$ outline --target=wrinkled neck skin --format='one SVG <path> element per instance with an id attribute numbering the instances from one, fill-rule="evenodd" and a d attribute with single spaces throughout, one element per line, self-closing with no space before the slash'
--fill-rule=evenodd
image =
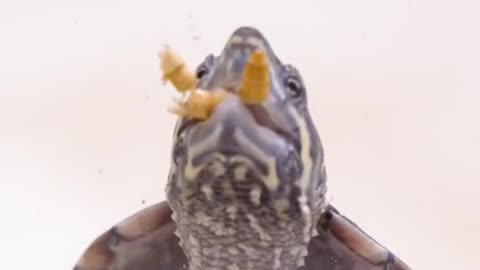
<path id="1" fill-rule="evenodd" d="M 174 153 L 183 149 L 183 155 L 173 155 L 172 164 L 166 191 L 168 203 L 173 211 L 172 219 L 177 223 L 176 234 L 188 260 L 189 270 L 296 270 L 304 264 L 304 258 L 308 252 L 308 244 L 316 232 L 315 227 L 325 206 L 325 173 L 321 157 L 316 160 L 309 170 L 303 163 L 305 179 L 297 179 L 295 184 L 282 180 L 274 191 L 266 186 L 264 175 L 258 173 L 259 163 L 240 154 L 226 152 L 204 156 L 198 167 L 191 167 L 188 156 L 192 156 L 193 148 L 181 146 L 185 139 L 177 139 L 174 149 Z M 201 146 L 209 145 L 207 140 L 194 145 Z M 308 183 L 303 189 L 299 187 L 301 183 Z M 312 152 L 321 156 L 322 151 Z M 223 145 L 236 145 L 226 143 Z M 302 145 L 304 152 L 306 147 Z"/>
<path id="2" fill-rule="evenodd" d="M 167 195 L 170 205 L 174 212 L 173 217 L 177 224 L 176 234 L 180 239 L 180 244 L 188 258 L 190 270 L 295 270 L 304 264 L 304 258 L 307 254 L 308 243 L 315 234 L 315 223 L 319 218 L 323 207 L 321 203 L 315 207 L 306 203 L 293 208 L 283 199 L 271 200 L 267 203 L 262 202 L 261 192 L 256 189 L 257 179 L 235 179 L 235 171 L 248 169 L 244 163 L 236 166 L 225 166 L 221 175 L 218 174 L 219 164 L 216 164 L 217 173 L 214 177 L 207 171 L 201 173 L 205 177 L 200 181 L 193 184 L 178 178 L 170 180 L 167 189 Z M 173 177 L 183 177 L 179 171 L 169 175 Z M 259 201 L 255 202 L 255 195 Z"/>

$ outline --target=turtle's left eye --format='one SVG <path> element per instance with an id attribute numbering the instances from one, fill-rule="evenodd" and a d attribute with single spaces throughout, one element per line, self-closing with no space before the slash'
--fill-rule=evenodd
<path id="1" fill-rule="evenodd" d="M 199 80 L 200 79 L 208 73 L 208 69 L 207 65 L 203 64 L 200 66 L 199 67 L 196 72 L 196 76 Z"/>
<path id="2" fill-rule="evenodd" d="M 201 79 L 206 75 L 207 75 L 211 68 L 215 59 L 215 57 L 214 56 L 210 54 L 205 59 L 198 67 L 196 70 L 196 75 L 197 79 Z"/>
<path id="3" fill-rule="evenodd" d="M 297 98 L 301 96 L 303 92 L 303 88 L 300 81 L 295 77 L 294 76 L 290 76 L 285 79 L 285 85 L 291 97 Z"/>

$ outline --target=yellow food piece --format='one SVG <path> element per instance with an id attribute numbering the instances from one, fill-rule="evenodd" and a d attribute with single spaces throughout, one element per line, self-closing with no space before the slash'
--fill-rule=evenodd
<path id="1" fill-rule="evenodd" d="M 198 84 L 198 80 L 195 74 L 190 70 L 188 68 L 184 60 L 169 47 L 165 46 L 163 53 L 160 55 L 161 61 L 161 69 L 163 73 L 163 79 L 170 82 L 174 86 L 176 90 L 180 92 L 184 92 L 193 88 Z"/>
<path id="2" fill-rule="evenodd" d="M 200 120 L 205 120 L 209 117 L 212 112 L 227 96 L 227 92 L 222 90 L 208 91 L 203 90 L 199 89 L 194 89 L 189 92 L 190 96 L 183 102 L 177 102 L 176 107 L 174 107 L 169 110 L 170 112 L 182 117 L 187 117 Z"/>
<path id="3" fill-rule="evenodd" d="M 206 91 L 201 89 L 194 89 L 198 82 L 195 74 L 190 71 L 181 57 L 172 51 L 169 47 L 166 47 L 161 57 L 161 66 L 164 76 L 164 80 L 171 82 L 177 91 L 186 94 L 184 101 L 176 101 L 175 106 L 169 109 L 170 112 L 182 117 L 187 117 L 202 120 L 208 119 L 214 109 L 227 97 L 228 93 L 223 90 Z M 258 104 L 263 102 L 268 98 L 270 89 L 270 77 L 267 57 L 266 53 L 260 50 L 256 50 L 251 55 L 246 65 L 242 79 L 239 95 L 243 102 L 247 104 Z"/>
<path id="4" fill-rule="evenodd" d="M 267 56 L 265 52 L 260 50 L 255 50 L 250 57 L 246 65 L 243 76 L 240 90 L 239 94 L 243 101 L 247 104 L 258 104 L 264 102 L 268 98 L 270 89 L 270 77 Z"/>

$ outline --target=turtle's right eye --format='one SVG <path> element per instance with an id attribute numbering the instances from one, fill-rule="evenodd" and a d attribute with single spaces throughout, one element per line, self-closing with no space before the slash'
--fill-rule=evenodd
<path id="1" fill-rule="evenodd" d="M 299 80 L 296 78 L 292 76 L 290 76 L 285 79 L 285 84 L 287 88 L 290 95 L 295 98 L 301 97 L 301 96 L 303 92 L 303 88 Z"/>

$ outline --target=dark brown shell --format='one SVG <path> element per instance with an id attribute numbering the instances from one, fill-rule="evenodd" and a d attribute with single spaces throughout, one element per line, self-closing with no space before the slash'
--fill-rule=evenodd
<path id="1" fill-rule="evenodd" d="M 98 237 L 86 250 L 75 265 L 74 270 L 173 270 L 188 269 L 186 257 L 178 244 L 179 240 L 174 234 L 175 224 L 171 218 L 172 211 L 166 202 L 161 202 L 137 212 Z M 406 270 L 411 269 L 387 249 L 378 243 L 364 232 L 356 225 L 338 212 L 333 206 L 329 206 L 320 219 L 317 225 L 318 235 L 312 239 L 309 245 L 309 253 L 305 260 L 306 265 L 298 270 Z"/>

